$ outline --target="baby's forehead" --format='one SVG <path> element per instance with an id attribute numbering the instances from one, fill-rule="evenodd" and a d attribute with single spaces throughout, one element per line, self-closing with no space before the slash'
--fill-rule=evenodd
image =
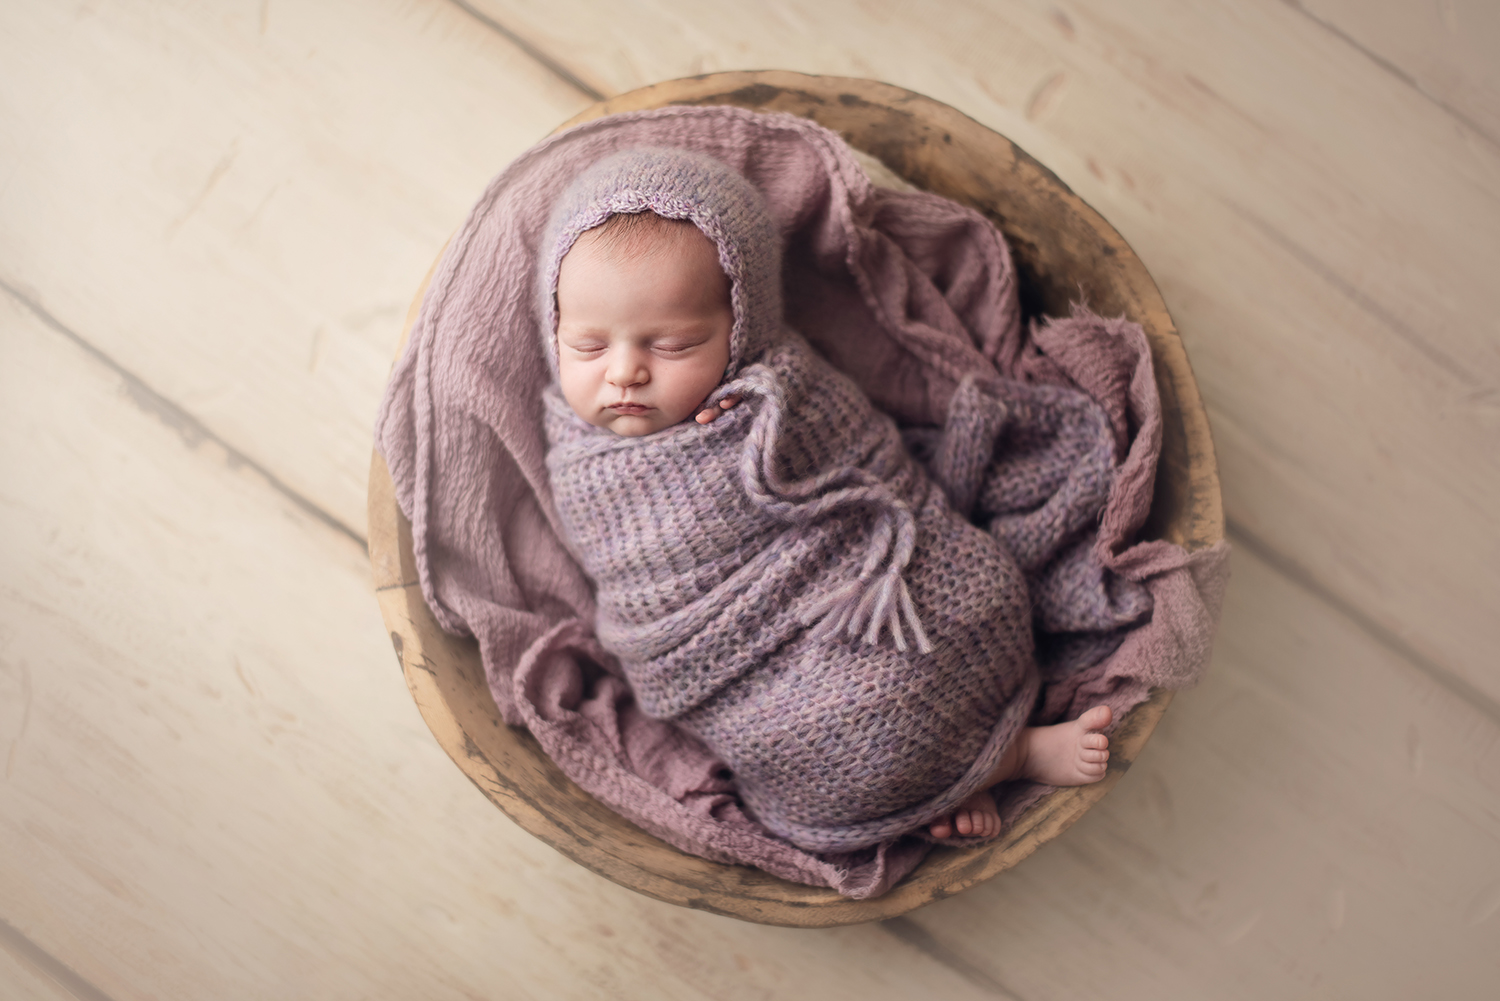
<path id="1" fill-rule="evenodd" d="M 558 269 L 554 293 L 555 322 L 562 325 L 564 312 L 576 323 L 580 311 L 586 313 L 595 306 L 635 314 L 649 314 L 653 310 L 718 312 L 722 307 L 734 308 L 732 282 L 724 268 L 716 245 L 691 222 L 656 218 L 656 222 L 637 223 L 638 216 L 617 215 L 611 218 L 631 220 L 627 227 L 602 225 L 582 234 L 567 251 Z"/>
<path id="2" fill-rule="evenodd" d="M 613 258 L 630 258 L 647 256 L 665 249 L 673 249 L 687 245 L 708 243 L 712 247 L 712 242 L 691 220 L 664 217 L 648 210 L 634 213 L 618 213 L 608 216 L 603 222 L 581 234 L 575 244 L 589 246 L 593 252 Z"/>

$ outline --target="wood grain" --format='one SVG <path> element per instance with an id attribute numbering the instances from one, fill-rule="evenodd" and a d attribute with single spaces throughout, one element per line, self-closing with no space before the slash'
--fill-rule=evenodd
<path id="1" fill-rule="evenodd" d="M 1056 791 L 1033 807 L 998 841 L 982 848 L 937 850 L 897 888 L 875 901 L 854 901 L 742 867 L 713 863 L 679 852 L 604 808 L 567 779 L 528 734 L 504 726 L 488 690 L 476 645 L 444 635 L 424 603 L 411 554 L 410 526 L 395 505 L 388 471 L 378 453 L 371 464 L 369 546 L 384 618 L 414 697 L 440 742 L 467 776 L 522 826 L 592 871 L 661 900 L 763 923 L 816 927 L 889 918 L 962 891 L 1016 864 L 1070 825 L 1111 788 L 1147 739 L 1171 697 L 1163 691 L 1128 716 L 1114 738 L 1111 776 L 1095 786 Z M 661 84 L 595 105 L 565 125 L 610 113 L 676 103 L 729 104 L 802 114 L 842 133 L 851 144 L 878 158 L 906 181 L 973 205 L 997 221 L 1015 248 L 1027 296 L 1045 308 L 1066 309 L 1070 289 L 1080 283 L 1147 328 L 1160 378 L 1166 424 L 1153 517 L 1161 535 L 1195 550 L 1220 540 L 1223 530 L 1212 441 L 1185 355 L 1155 285 L 1123 240 L 1052 175 L 1004 138 L 922 96 L 871 81 L 771 72 L 716 75 Z M 425 290 L 425 280 L 407 314 L 411 322 Z"/>
<path id="2" fill-rule="evenodd" d="M 0 67 L 18 85 L 3 92 L 0 276 L 73 329 L 87 330 L 95 345 L 302 496 L 362 537 L 369 430 L 410 286 L 492 172 L 588 102 L 508 43 L 447 2 L 323 2 L 241 5 L 221 11 L 188 3 L 154 6 L 7 4 L 0 12 Z M 389 71 L 375 64 L 374 53 L 403 53 Z M 53 110 L 59 100 L 69 109 L 66 128 L 60 128 Z M 485 95 L 524 95 L 492 104 Z"/>
<path id="3" fill-rule="evenodd" d="M 1430 3 L 1371 3 L 1354 0 L 1295 0 L 1294 5 L 1330 32 L 1365 54 L 1372 62 L 1419 90 L 1444 112 L 1491 146 L 1500 147 L 1500 7 L 1487 0 L 1440 0 Z"/>
<path id="4" fill-rule="evenodd" d="M 49 974 L 45 958 L 26 948 L 24 944 L 8 940 L 4 928 L 0 928 L 0 987 L 4 988 L 8 1001 L 79 1001 L 79 994 L 65 987 L 57 977 Z M 94 997 L 83 1001 L 97 1001 Z"/>

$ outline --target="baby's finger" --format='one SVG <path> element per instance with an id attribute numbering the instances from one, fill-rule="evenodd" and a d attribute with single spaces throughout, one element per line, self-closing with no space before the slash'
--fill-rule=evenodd
<path id="1" fill-rule="evenodd" d="M 742 401 L 741 395 L 730 395 L 718 402 L 718 409 L 709 407 L 700 412 L 695 419 L 698 423 L 706 425 L 716 419 L 722 411 L 727 411 Z"/>

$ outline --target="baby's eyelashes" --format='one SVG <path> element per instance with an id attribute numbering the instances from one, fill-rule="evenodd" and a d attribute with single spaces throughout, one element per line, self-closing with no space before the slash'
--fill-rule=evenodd
<path id="1" fill-rule="evenodd" d="M 676 338 L 669 340 L 644 341 L 618 344 L 622 349 L 636 351 L 649 351 L 657 355 L 675 357 L 692 351 L 705 343 L 704 339 L 689 339 Z M 611 341 L 601 338 L 595 339 L 575 336 L 559 337 L 559 345 L 572 355 L 585 356 L 596 356 L 611 349 Z"/>
<path id="2" fill-rule="evenodd" d="M 675 336 L 651 342 L 652 349 L 660 354 L 669 355 L 683 354 L 704 345 L 711 338 L 695 334 L 681 336 Z"/>

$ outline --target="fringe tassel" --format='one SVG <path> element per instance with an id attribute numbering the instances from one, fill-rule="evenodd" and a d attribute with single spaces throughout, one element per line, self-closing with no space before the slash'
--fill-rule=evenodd
<path id="1" fill-rule="evenodd" d="M 839 586 L 816 602 L 802 614 L 803 625 L 816 624 L 811 635 L 819 638 L 835 634 L 847 624 L 853 615 L 866 582 L 863 577 Z"/>
<path id="2" fill-rule="evenodd" d="M 872 645 L 878 644 L 883 629 L 890 628 L 893 644 L 904 653 L 909 645 L 905 634 L 908 629 L 918 651 L 924 654 L 932 653 L 933 647 L 924 630 L 901 572 L 893 568 L 874 580 L 864 576 L 840 586 L 813 604 L 803 615 L 804 624 L 816 624 L 811 635 L 821 637 L 844 633 Z"/>
<path id="3" fill-rule="evenodd" d="M 899 595 L 902 616 L 913 633 L 913 637 L 919 651 L 924 654 L 931 653 L 934 648 L 924 630 L 904 579 L 900 583 Z"/>
<path id="4" fill-rule="evenodd" d="M 886 624 L 887 611 L 893 609 L 892 600 L 895 587 L 903 581 L 888 571 L 874 587 L 869 588 L 869 593 L 875 597 L 864 636 L 864 641 L 871 645 L 877 644 L 882 627 Z"/>

